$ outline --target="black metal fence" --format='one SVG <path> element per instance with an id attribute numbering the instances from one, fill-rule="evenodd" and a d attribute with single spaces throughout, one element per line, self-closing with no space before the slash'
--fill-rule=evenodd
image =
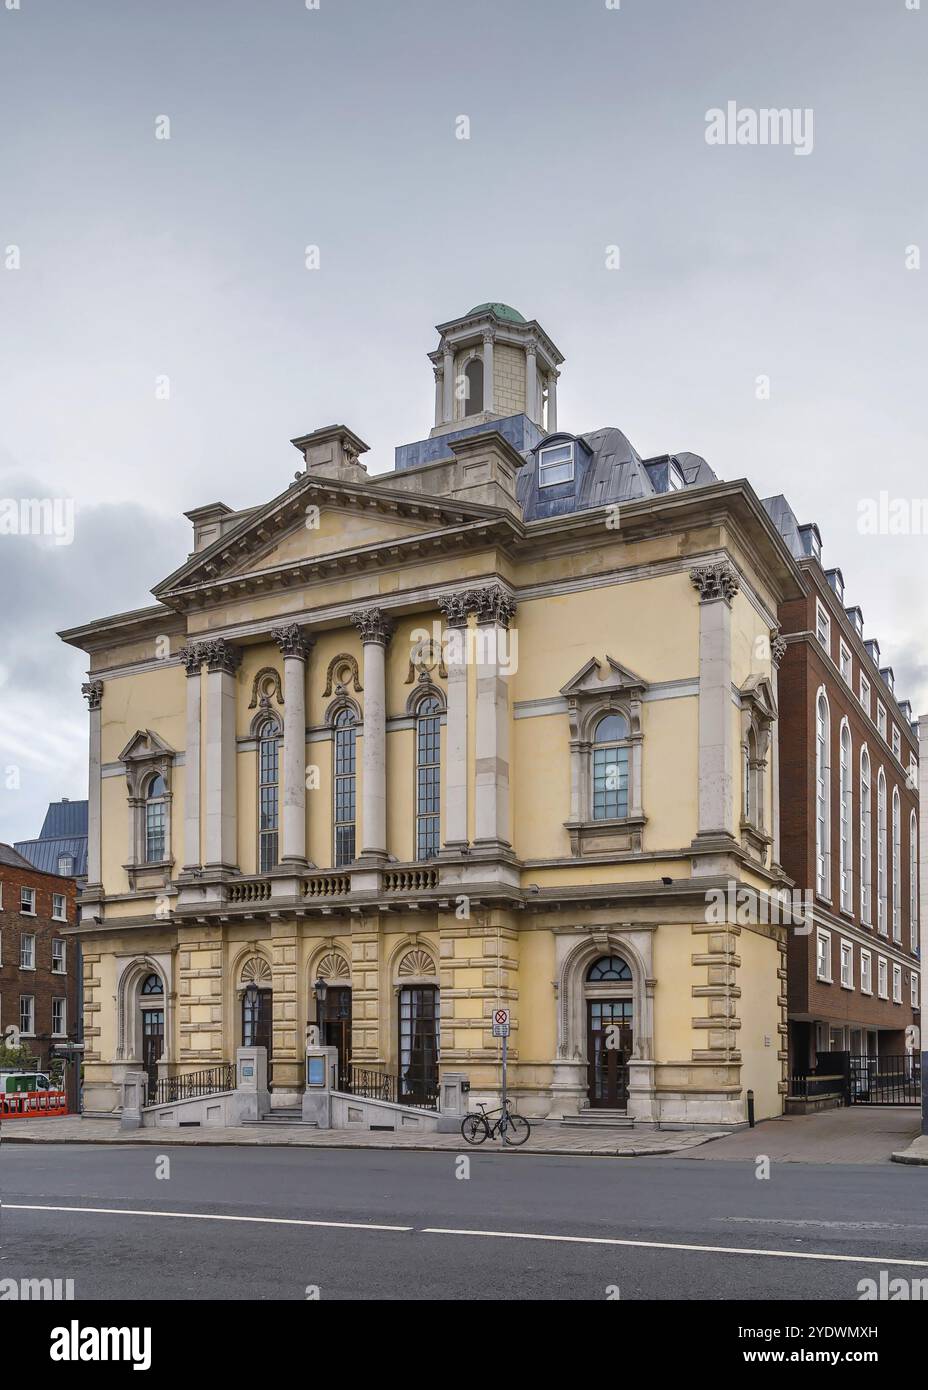
<path id="1" fill-rule="evenodd" d="M 168 1104 L 211 1094 L 233 1090 L 236 1086 L 236 1064 L 224 1064 L 214 1067 L 159 1080 L 151 1100 L 151 1104 Z"/>
<path id="2" fill-rule="evenodd" d="M 357 1097 L 408 1105 L 418 1108 L 437 1110 L 439 1099 L 438 1075 L 433 1069 L 407 1069 L 400 1077 L 384 1071 L 365 1068 L 351 1064 L 347 1073 L 341 1073 L 340 1086 L 342 1090 Z"/>
<path id="3" fill-rule="evenodd" d="M 917 1106 L 921 1104 L 921 1071 L 920 1058 L 916 1055 L 896 1055 L 875 1057 L 850 1056 L 849 1093 L 848 1100 L 851 1105 L 910 1105 Z"/>

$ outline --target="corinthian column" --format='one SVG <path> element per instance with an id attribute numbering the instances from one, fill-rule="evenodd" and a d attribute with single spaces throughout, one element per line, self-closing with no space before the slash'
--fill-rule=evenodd
<path id="1" fill-rule="evenodd" d="M 82 692 L 88 702 L 89 714 L 89 769 L 88 802 L 88 889 L 102 887 L 102 822 L 101 818 L 102 766 L 102 711 L 103 681 L 93 680 L 82 685 Z"/>
<path id="2" fill-rule="evenodd" d="M 475 826 L 474 847 L 492 855 L 511 848 L 509 755 L 509 697 L 507 672 L 513 670 L 514 636 L 508 631 L 516 604 L 500 585 L 492 585 L 468 593 L 464 601 L 475 611 L 477 622 L 476 645 L 477 676 Z"/>
<path id="3" fill-rule="evenodd" d="M 443 798 L 445 834 L 444 847 L 449 853 L 460 852 L 468 843 L 467 732 L 468 708 L 466 642 L 468 622 L 468 610 L 465 594 L 453 593 L 438 596 L 437 603 L 443 615 L 446 626 L 452 630 L 449 640 L 443 643 L 448 673 L 446 735 Z"/>
<path id="4" fill-rule="evenodd" d="M 723 561 L 694 568 L 690 572 L 690 578 L 700 597 L 699 623 L 698 778 L 698 821 L 696 842 L 734 841 L 734 739 L 732 723 L 732 662 L 731 603 L 740 586 L 739 574 L 729 562 Z"/>
<path id="5" fill-rule="evenodd" d="M 206 868 L 235 868 L 237 859 L 236 815 L 235 673 L 241 661 L 241 651 L 222 638 L 205 642 L 202 649 L 207 668 L 206 813 Z"/>
<path id="6" fill-rule="evenodd" d="M 201 670 L 204 654 L 198 645 L 181 648 L 180 656 L 186 671 L 186 724 L 184 778 L 184 872 L 201 866 L 200 786 L 201 768 Z"/>
<path id="7" fill-rule="evenodd" d="M 494 348 L 495 332 L 491 330 L 486 330 L 483 335 L 484 394 L 483 403 L 484 412 L 495 412 L 494 373 Z"/>
<path id="8" fill-rule="evenodd" d="M 386 840 L 385 691 L 385 651 L 394 630 L 393 622 L 377 607 L 353 613 L 351 620 L 358 629 L 363 644 L 364 720 L 363 728 L 361 858 L 370 863 L 386 862 L 387 854 Z"/>
<path id="9" fill-rule="evenodd" d="M 281 862 L 300 868 L 307 866 L 306 843 L 306 734 L 305 689 L 306 663 L 314 640 L 305 628 L 293 624 L 273 631 L 272 635 L 282 652 L 284 669 L 283 812 Z"/>

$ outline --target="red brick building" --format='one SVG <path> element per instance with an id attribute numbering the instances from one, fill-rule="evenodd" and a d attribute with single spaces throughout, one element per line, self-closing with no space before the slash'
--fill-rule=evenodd
<path id="1" fill-rule="evenodd" d="M 76 885 L 74 879 L 40 871 L 8 845 L 0 844 L 0 1034 L 5 1035 L 11 1024 L 19 1030 L 21 1041 L 46 1069 L 55 1044 L 76 1038 L 77 1008 L 77 972 L 75 944 L 66 934 L 76 923 Z"/>
<path id="2" fill-rule="evenodd" d="M 807 588 L 804 598 L 785 603 L 780 612 L 782 656 L 778 675 L 781 854 L 784 869 L 815 903 L 810 931 L 791 930 L 787 963 L 790 1069 L 804 1069 L 822 1051 L 846 1051 L 859 1056 L 899 1056 L 911 1049 L 905 1029 L 920 1018 L 920 970 L 918 940 L 918 743 L 908 702 L 897 701 L 892 668 L 882 665 L 878 642 L 865 639 L 861 608 L 846 606 L 842 571 L 821 567 L 821 538 L 815 524 L 799 526 L 785 499 L 778 497 L 764 503 L 797 559 Z"/>

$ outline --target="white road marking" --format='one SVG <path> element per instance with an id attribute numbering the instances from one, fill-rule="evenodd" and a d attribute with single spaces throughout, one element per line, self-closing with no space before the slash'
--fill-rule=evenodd
<path id="1" fill-rule="evenodd" d="M 740 1255 L 872 1264 L 928 1267 L 928 1260 L 905 1259 L 761 1249 L 738 1247 L 728 1247 L 596 1237 L 540 1234 L 521 1232 L 491 1231 L 448 1228 L 421 1228 L 420 1233 L 583 1244 Z"/>
<path id="2" fill-rule="evenodd" d="M 142 1209 L 104 1208 L 95 1207 L 29 1204 L 15 1204 L 2 1202 L 2 1210 L 43 1211 L 65 1213 L 85 1213 L 187 1219 L 197 1220 L 343 1229 L 372 1230 L 395 1232 L 411 1232 L 414 1227 L 365 1223 L 340 1222 L 289 1218 L 210 1214 Z"/>

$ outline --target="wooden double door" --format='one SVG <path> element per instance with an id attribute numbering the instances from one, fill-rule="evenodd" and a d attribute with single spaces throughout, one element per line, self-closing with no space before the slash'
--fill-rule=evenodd
<path id="1" fill-rule="evenodd" d="M 587 1000 L 588 1095 L 591 1108 L 625 1109 L 628 1098 L 628 1064 L 633 1044 L 633 1003 L 631 999 L 604 999 Z"/>
<path id="2" fill-rule="evenodd" d="M 351 1032 L 352 1024 L 352 991 L 350 986 L 331 986 L 327 989 L 325 1001 L 321 1006 L 317 1004 L 317 1017 L 320 1028 L 321 1045 L 336 1047 L 338 1055 L 338 1087 L 342 1090 L 350 1089 Z"/>

